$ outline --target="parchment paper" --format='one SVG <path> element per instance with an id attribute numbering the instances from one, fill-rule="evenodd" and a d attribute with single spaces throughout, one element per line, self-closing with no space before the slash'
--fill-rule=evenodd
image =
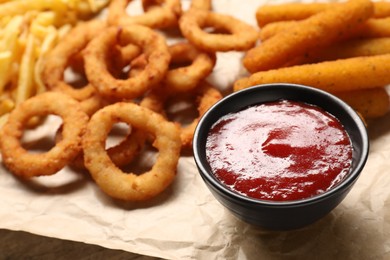
<path id="1" fill-rule="evenodd" d="M 4 167 L 0 165 L 0 228 L 25 231 L 40 235 L 94 244 L 114 249 L 119 249 L 140 254 L 170 259 L 277 259 L 283 258 L 307 259 L 390 259 L 390 115 L 369 123 L 369 131 L 371 142 L 371 150 L 367 164 L 355 186 L 345 200 L 327 216 L 318 222 L 303 229 L 286 232 L 272 232 L 260 229 L 237 220 L 216 201 L 206 187 L 197 172 L 191 155 L 181 157 L 178 167 L 178 174 L 173 184 L 159 197 L 149 202 L 133 204 L 117 202 L 104 195 L 91 179 L 85 174 L 66 168 L 54 176 L 37 178 L 30 182 L 22 182 L 14 177 Z M 245 73 L 241 65 L 242 53 L 236 52 L 218 53 L 218 61 L 213 73 L 208 79 L 227 94 L 234 80 Z M 254 14 L 257 7 L 268 2 L 260 0 L 219 0 L 213 1 L 215 11 L 230 14 L 256 26 Z M 49 133 L 55 121 L 31 134 L 39 137 Z M 188 1 L 183 1 L 183 7 L 188 7 Z M 272 1 L 272 3 L 280 3 L 288 1 Z"/>

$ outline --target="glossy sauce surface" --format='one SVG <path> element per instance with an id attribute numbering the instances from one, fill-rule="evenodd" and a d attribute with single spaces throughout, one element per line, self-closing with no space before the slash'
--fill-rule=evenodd
<path id="1" fill-rule="evenodd" d="M 226 115 L 213 125 L 207 138 L 206 149 L 207 159 L 213 172 L 218 179 L 232 190 L 253 198 L 276 201 L 284 201 L 297 200 L 314 196 L 334 187 L 349 173 L 352 159 L 352 146 L 349 137 L 340 122 L 331 115 L 317 107 L 298 102 L 282 100 L 250 107 L 236 113 Z"/>

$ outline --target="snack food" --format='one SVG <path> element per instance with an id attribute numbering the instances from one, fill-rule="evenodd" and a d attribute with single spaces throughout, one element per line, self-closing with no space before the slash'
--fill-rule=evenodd
<path id="1" fill-rule="evenodd" d="M 249 50 L 242 61 L 246 69 L 251 73 L 278 68 L 294 57 L 302 55 L 306 52 L 311 50 L 326 46 L 335 42 L 351 32 L 353 28 L 360 25 L 372 15 L 373 11 L 373 4 L 368 0 L 359 0 L 355 1 L 350 1 L 347 3 L 314 15 L 307 19 L 300 22 L 300 26 L 293 26 L 287 31 L 282 31 L 261 44 Z"/>
<path id="2" fill-rule="evenodd" d="M 256 11 L 256 19 L 259 26 L 262 27 L 268 24 L 280 21 L 295 20 L 302 20 L 327 9 L 333 8 L 341 4 L 343 4 L 346 2 L 339 2 L 321 3 L 318 2 L 314 3 L 290 3 L 280 4 L 264 5 L 259 7 Z M 379 1 L 377 2 L 373 2 L 374 6 L 374 10 L 373 17 L 380 18 L 390 16 L 390 3 L 383 1 Z"/>
<path id="3" fill-rule="evenodd" d="M 234 91 L 255 85 L 267 83 L 286 82 L 299 84 L 316 87 L 332 93 L 336 92 L 372 88 L 386 85 L 390 82 L 389 65 L 390 54 L 379 55 L 363 57 L 358 57 L 346 59 L 294 66 L 265 71 L 261 71 L 253 74 L 248 77 L 237 80 L 234 84 Z"/>
<path id="4" fill-rule="evenodd" d="M 199 9 L 209 11 L 213 10 L 212 9 L 212 5 L 211 0 L 191 0 L 190 9 Z"/>
<path id="5" fill-rule="evenodd" d="M 171 27 L 178 24 L 177 23 L 182 11 L 181 8 L 181 4 L 180 0 L 142 0 L 144 10 L 145 12 L 140 15 L 131 15 L 127 13 L 126 8 L 130 0 L 112 0 L 109 5 L 108 12 L 108 23 L 111 25 L 116 25 L 127 26 L 133 24 L 138 24 L 146 26 L 153 28 L 164 28 Z"/>
<path id="6" fill-rule="evenodd" d="M 198 115 L 189 123 L 185 125 L 177 122 L 180 128 L 180 133 L 182 148 L 185 149 L 190 149 L 192 146 L 192 142 L 195 129 L 200 119 L 209 108 L 222 98 L 222 95 L 219 90 L 203 79 L 192 91 L 184 93 L 191 96 L 197 108 Z M 140 104 L 143 107 L 150 109 L 163 115 L 166 115 L 165 111 L 165 106 L 168 100 L 173 97 L 177 98 L 180 97 L 180 93 L 172 92 L 165 91 L 164 86 L 156 91 L 153 91 L 144 97 Z"/>
<path id="7" fill-rule="evenodd" d="M 86 76 L 88 80 L 98 91 L 103 97 L 111 99 L 131 99 L 136 98 L 148 91 L 163 79 L 168 69 L 169 63 L 171 59 L 165 39 L 161 35 L 149 28 L 144 26 L 134 24 L 126 27 L 110 27 L 103 31 L 92 40 L 84 51 L 85 65 Z M 141 48 L 147 60 L 147 64 L 143 70 L 135 76 L 125 79 L 116 79 L 110 72 L 108 68 L 107 56 L 115 44 L 134 44 Z"/>
<path id="8" fill-rule="evenodd" d="M 31 1 L 20 0 L 22 1 L 1 1 L 0 6 L 0 29 L 1 33 L 0 40 L 0 99 L 7 99 L 7 104 L 13 103 L 12 106 L 7 106 L 7 110 L 1 115 L 0 122 L 0 127 L 6 118 L 15 105 L 20 103 L 30 97 L 48 90 L 42 81 L 41 73 L 44 59 L 48 53 L 77 22 L 83 19 L 89 19 L 103 9 L 109 1 L 81 0 L 47 1 L 43 0 Z M 29 122 L 37 122 L 35 119 Z"/>
<path id="9" fill-rule="evenodd" d="M 319 62 L 326 61 L 356 57 L 370 56 L 386 54 L 390 54 L 390 37 L 382 37 L 380 38 L 372 38 L 356 39 L 348 40 L 323 48 L 319 49 L 315 49 L 309 52 L 306 52 L 304 56 L 297 57 L 285 64 L 285 66 L 289 66 L 302 64 L 315 63 Z"/>
<path id="10" fill-rule="evenodd" d="M 160 115 L 148 109 L 144 108 L 132 103 L 125 103 L 120 102 L 107 106 L 97 112 L 92 116 L 83 139 L 84 160 L 85 164 L 91 175 L 98 185 L 105 193 L 114 198 L 129 201 L 141 201 L 149 199 L 161 193 L 173 180 L 176 174 L 176 169 L 180 154 L 181 145 L 179 132 L 176 125 L 167 121 Z M 107 154 L 104 146 L 106 138 L 113 124 L 119 122 L 124 122 L 137 129 L 141 129 L 154 136 L 153 145 L 158 151 L 158 156 L 155 163 L 150 171 L 137 175 L 133 173 L 125 173 L 115 166 Z"/>
<path id="11" fill-rule="evenodd" d="M 88 116 L 82 111 L 78 102 L 67 95 L 57 92 L 46 92 L 28 99 L 23 102 L 12 111 L 0 133 L 0 145 L 3 162 L 8 169 L 14 174 L 20 177 L 27 178 L 44 175 L 51 175 L 56 173 L 68 164 L 81 150 L 81 139 L 86 127 Z M 61 117 L 63 121 L 62 139 L 58 142 L 49 151 L 41 153 L 32 153 L 25 149 L 21 143 L 21 139 L 28 120 L 34 116 L 44 116 L 54 114 Z"/>
<path id="12" fill-rule="evenodd" d="M 367 38 L 382 37 L 390 37 L 390 28 L 389 30 L 390 17 L 387 17 L 383 18 L 373 18 L 368 20 L 359 27 L 355 28 L 353 33 L 352 36 L 355 37 Z"/>
<path id="13" fill-rule="evenodd" d="M 6 43 L 8 50 L 0 52 L 0 85 L 4 90 L 0 100 L 0 125 L 5 122 L 16 103 L 49 89 L 65 93 L 80 101 L 77 107 L 90 117 L 94 116 L 96 111 L 102 109 L 96 117 L 103 118 L 108 110 L 114 119 L 115 110 L 119 108 L 121 115 L 126 112 L 120 107 L 125 107 L 129 117 L 133 116 L 132 111 L 139 111 L 132 103 L 129 110 L 126 102 L 134 102 L 162 114 L 165 121 L 171 121 L 180 136 L 180 150 L 191 148 L 193 132 L 198 120 L 210 106 L 222 97 L 218 88 L 211 86 L 206 77 L 213 80 L 215 76 L 211 74 L 216 62 L 217 51 L 246 51 L 255 45 L 259 35 L 257 28 L 249 25 L 231 16 L 213 12 L 210 0 L 195 0 L 191 2 L 189 9 L 183 17 L 179 27 L 178 20 L 181 13 L 176 1 L 142 0 L 145 15 L 137 17 L 125 12 L 126 5 L 131 1 L 112 1 L 108 15 L 108 22 L 115 25 L 108 26 L 104 17 L 85 22 L 81 22 L 73 16 L 75 9 L 70 14 L 58 19 L 57 15 L 40 14 L 28 25 L 35 38 L 27 36 L 25 32 L 8 30 L 27 26 L 20 18 L 0 19 L 0 25 L 7 29 L 2 31 L 1 41 Z M 333 72 L 324 72 L 325 77 L 316 77 L 323 84 L 332 79 L 343 88 L 318 85 L 330 90 L 347 101 L 365 118 L 374 118 L 387 113 L 388 103 L 388 95 L 380 84 L 387 82 L 389 78 L 384 71 L 388 65 L 381 65 L 387 58 L 371 61 L 363 60 L 361 65 L 354 62 L 337 65 L 323 64 L 314 67 L 314 72 L 328 71 L 330 65 Z M 141 127 L 131 126 L 131 130 L 121 143 L 112 147 L 99 148 L 99 152 L 107 154 L 110 164 L 117 175 L 106 177 L 111 182 L 103 183 L 101 176 L 104 166 L 98 169 L 90 164 L 89 167 L 98 175 L 99 183 L 109 195 L 126 200 L 144 200 L 153 197 L 166 188 L 168 183 L 172 181 L 173 163 L 169 164 L 169 173 L 148 187 L 152 172 L 142 176 L 124 177 L 118 169 L 132 160 L 154 136 L 149 131 L 145 131 L 144 124 L 160 124 L 161 120 L 149 121 L 149 115 L 143 119 L 139 118 Z M 351 53 L 355 48 L 345 42 L 344 48 L 339 42 L 336 48 L 345 56 L 319 57 L 314 51 L 305 53 L 315 58 L 315 62 L 325 59 L 330 59 L 387 53 L 386 39 L 358 40 L 377 43 L 362 52 Z M 193 121 L 187 123 L 192 115 L 185 115 L 186 119 L 175 123 L 166 107 L 167 101 L 183 97 L 194 97 L 198 112 Z M 265 74 L 275 78 L 266 80 L 284 80 L 301 82 L 301 76 L 306 77 L 302 82 L 316 86 L 317 82 L 309 78 L 313 67 L 299 67 L 286 71 L 286 75 L 280 76 L 279 72 L 273 70 Z M 145 185 L 145 192 L 127 191 L 120 195 L 122 188 L 127 190 L 129 184 L 117 184 L 121 178 Z M 80 75 L 85 84 L 82 88 L 63 79 L 68 69 Z M 85 167 L 83 150 L 71 159 L 67 160 L 67 165 L 79 169 Z M 154 30 L 169 27 L 183 31 L 179 38 L 171 38 L 171 31 Z M 342 75 L 343 69 L 350 70 L 359 75 L 355 82 Z M 282 66 L 310 62 L 300 55 Z M 243 81 L 253 84 L 264 80 L 255 73 Z M 166 12 L 170 8 L 168 17 L 160 13 L 143 24 L 144 20 L 152 13 L 160 12 L 163 8 Z M 10 57 L 24 57 L 17 63 L 4 69 L 9 62 Z M 380 20 L 370 18 L 360 28 L 366 28 Z M 14 47 L 19 50 L 18 42 L 22 43 L 24 54 L 18 51 L 10 54 L 9 50 Z M 384 68 L 367 74 L 367 69 L 372 65 Z M 24 87 L 17 91 L 13 86 L 18 80 Z M 354 85 L 356 83 L 367 82 L 374 85 Z M 167 45 L 170 40 L 180 40 L 175 44 Z M 327 49 L 335 55 L 332 45 Z M 17 72 L 14 68 L 20 68 L 20 74 L 16 78 Z M 175 141 L 174 156 L 175 161 L 177 149 Z M 118 8 L 118 2 L 122 7 L 111 12 L 112 8 Z M 58 23 L 62 24 L 60 28 L 52 27 Z M 108 120 L 93 124 L 107 124 Z M 157 131 L 160 126 L 149 126 Z M 121 13 L 114 22 L 116 12 Z M 119 20 L 129 21 L 119 25 Z M 18 102 L 13 99 L 18 92 Z M 156 170 L 164 167 L 158 164 Z M 100 128 L 90 130 L 100 132 Z M 139 116 L 144 113 L 133 112 Z M 322 53 L 329 52 L 321 48 Z M 89 154 L 86 160 L 92 159 Z M 66 9 L 61 9 L 60 15 Z M 107 105 L 121 101 L 117 104 Z M 69 22 L 62 26 L 65 21 Z"/>
<path id="14" fill-rule="evenodd" d="M 121 167 L 131 163 L 134 159 L 144 147 L 146 138 L 145 134 L 142 130 L 136 129 L 129 129 L 125 135 L 121 136 L 122 138 L 118 143 L 107 148 L 106 151 L 111 160 L 117 167 Z M 70 161 L 68 165 L 72 168 L 76 170 L 86 170 L 84 162 L 84 154 L 81 150 L 74 159 Z M 62 139 L 62 126 L 56 131 L 55 141 L 58 142 Z"/>
<path id="15" fill-rule="evenodd" d="M 176 93 L 177 92 L 185 92 L 194 89 L 202 79 L 206 78 L 212 71 L 216 62 L 216 57 L 215 53 L 201 51 L 191 44 L 187 42 L 179 42 L 169 46 L 169 52 L 171 56 L 170 67 L 160 84 L 164 86 L 164 91 Z M 131 76 L 143 70 L 147 63 L 144 54 L 131 62 Z"/>
<path id="16" fill-rule="evenodd" d="M 377 118 L 381 117 L 385 115 L 389 112 L 390 104 L 389 95 L 386 89 L 382 87 L 367 89 L 332 93 L 343 100 L 347 103 L 365 119 L 370 119 Z"/>
<path id="17" fill-rule="evenodd" d="M 33 0 L 35 1 L 23 0 L 18 1 L 11 1 L 5 2 L 1 4 L 0 13 L 0 18 L 9 15 L 14 16 L 12 15 L 24 14 L 30 11 L 41 11 L 52 10 L 59 14 L 59 19 L 67 20 L 70 22 L 74 22 L 78 16 L 83 18 L 87 18 L 95 14 L 102 9 L 108 4 L 108 0 L 99 1 L 79 0 L 73 1 L 69 0 L 57 1 Z"/>
<path id="18" fill-rule="evenodd" d="M 258 37 L 258 33 L 256 29 L 250 25 L 229 15 L 198 9 L 192 8 L 181 16 L 179 23 L 180 30 L 186 39 L 198 48 L 204 50 L 213 52 L 242 51 L 247 50 L 255 45 Z M 202 29 L 206 27 L 211 27 L 229 32 L 227 34 L 221 33 L 208 33 Z"/>
<path id="19" fill-rule="evenodd" d="M 382 18 L 371 18 L 369 19 L 359 26 L 353 28 L 350 34 L 343 37 L 348 38 L 365 38 L 386 37 L 390 37 L 390 28 L 389 30 L 390 17 L 386 17 Z M 265 41 L 278 33 L 282 31 L 289 30 L 292 26 L 299 25 L 300 21 L 279 21 L 281 22 L 276 22 L 268 24 L 261 28 L 259 37 L 261 41 Z"/>
<path id="20" fill-rule="evenodd" d="M 87 83 L 85 86 L 76 88 L 65 81 L 65 70 L 71 65 L 71 61 L 78 58 L 80 59 L 81 53 L 87 45 L 94 37 L 97 31 L 103 30 L 106 26 L 103 21 L 96 20 L 88 22 L 82 23 L 73 28 L 50 52 L 44 61 L 42 75 L 42 79 L 48 90 L 59 91 L 67 94 L 79 101 L 85 101 L 86 110 L 96 111 L 101 105 L 95 89 L 92 85 Z M 82 59 L 79 63 L 83 64 Z"/>
<path id="21" fill-rule="evenodd" d="M 173 69 L 169 69 L 167 73 L 162 82 L 166 86 L 173 91 L 186 91 L 190 90 L 194 88 L 199 84 L 201 80 L 207 77 L 212 71 L 215 65 L 216 61 L 216 57 L 215 53 L 206 52 L 199 50 L 192 45 L 188 43 L 182 42 L 170 46 L 169 51 L 172 58 L 170 64 L 173 65 Z M 189 66 L 180 66 L 180 64 L 185 64 L 189 62 Z M 179 66 L 176 69 L 175 66 Z"/>

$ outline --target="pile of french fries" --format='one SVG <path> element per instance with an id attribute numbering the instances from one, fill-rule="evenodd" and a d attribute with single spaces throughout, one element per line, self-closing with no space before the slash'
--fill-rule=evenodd
<path id="1" fill-rule="evenodd" d="M 41 78 L 42 61 L 44 57 L 69 30 L 79 21 L 90 17 L 96 14 L 108 4 L 109 0 L 24 0 L 0 1 L 0 126 L 4 124 L 10 111 L 17 105 L 30 97 L 46 90 Z"/>

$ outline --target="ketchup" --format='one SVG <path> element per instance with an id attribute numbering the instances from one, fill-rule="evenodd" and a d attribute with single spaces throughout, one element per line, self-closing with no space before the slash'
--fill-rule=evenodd
<path id="1" fill-rule="evenodd" d="M 319 107 L 295 101 L 281 100 L 252 106 L 238 112 L 229 114 L 223 117 L 212 126 L 207 137 L 206 150 L 207 159 L 214 175 L 225 185 L 234 191 L 249 197 L 263 200 L 282 201 L 298 200 L 311 197 L 324 192 L 337 185 L 349 172 L 352 160 L 352 146 L 348 135 L 342 125 L 336 118 Z"/>

